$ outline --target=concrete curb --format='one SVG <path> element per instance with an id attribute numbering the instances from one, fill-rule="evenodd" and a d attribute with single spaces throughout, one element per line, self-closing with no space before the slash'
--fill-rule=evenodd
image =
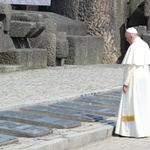
<path id="1" fill-rule="evenodd" d="M 38 144 L 40 145 L 35 145 L 27 148 L 19 149 L 22 150 L 72 150 L 70 149 L 81 147 L 87 144 L 98 141 L 105 139 L 111 136 L 112 136 L 114 130 L 114 126 L 112 125 L 105 125 L 105 126 L 98 128 L 100 129 L 95 129 L 88 131 L 83 132 L 74 134 L 66 135 L 62 138 L 55 139 L 50 141 L 46 141 L 41 143 Z"/>

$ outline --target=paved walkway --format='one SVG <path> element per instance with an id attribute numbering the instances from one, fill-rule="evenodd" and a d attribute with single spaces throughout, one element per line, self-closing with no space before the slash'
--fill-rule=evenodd
<path id="1" fill-rule="evenodd" d="M 123 65 L 89 65 L 87 66 L 71 66 L 53 67 L 55 68 L 50 67 L 45 69 L 31 70 L 14 72 L 10 73 L 0 73 L 0 99 L 1 103 L 0 110 L 9 109 L 16 109 L 22 106 L 27 105 L 53 102 L 66 100 L 73 97 L 77 97 L 82 95 L 91 94 L 120 87 L 121 87 L 123 72 Z M 80 142 L 82 140 L 78 140 L 79 134 L 82 139 L 87 136 L 86 131 L 89 137 L 96 137 L 97 135 L 96 133 L 100 134 L 103 128 L 103 133 L 109 134 L 109 129 L 110 127 L 100 123 L 82 123 L 82 126 L 78 128 L 63 130 L 53 130 L 53 135 L 46 136 L 37 138 L 19 138 L 19 143 L 0 147 L 0 149 L 15 150 L 30 150 L 32 149 L 28 148 L 33 146 L 32 150 L 43 150 L 41 148 L 37 148 L 35 145 L 39 146 L 40 144 L 46 145 L 50 143 L 51 140 L 57 140 L 50 144 L 54 146 L 53 148 L 49 145 L 50 148 L 54 150 L 66 150 L 65 144 L 67 137 L 69 141 L 70 140 L 77 140 Z M 58 143 L 60 147 L 57 149 Z M 90 133 L 91 129 L 93 131 Z M 82 132 L 84 134 L 80 134 Z M 45 148 L 49 149 L 45 146 Z M 74 137 L 73 139 L 72 134 Z"/>
<path id="2" fill-rule="evenodd" d="M 75 149 L 71 149 L 74 150 L 150 150 L 150 138 L 140 138 L 142 139 L 133 138 L 117 137 L 113 137 L 97 142 L 87 145 L 84 147 L 79 148 Z"/>

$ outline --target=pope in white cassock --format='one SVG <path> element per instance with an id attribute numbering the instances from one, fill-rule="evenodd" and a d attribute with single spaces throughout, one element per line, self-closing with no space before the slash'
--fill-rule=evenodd
<path id="1" fill-rule="evenodd" d="M 121 136 L 136 137 L 143 137 L 150 136 L 150 74 L 149 70 L 150 58 L 150 50 L 148 44 L 141 39 L 138 35 L 138 33 L 136 29 L 132 27 L 126 30 L 125 36 L 130 45 L 127 51 L 123 61 L 122 64 L 125 64 L 124 75 L 122 94 L 119 111 L 118 116 L 118 118 L 116 126 L 115 133 L 121 135 Z"/>

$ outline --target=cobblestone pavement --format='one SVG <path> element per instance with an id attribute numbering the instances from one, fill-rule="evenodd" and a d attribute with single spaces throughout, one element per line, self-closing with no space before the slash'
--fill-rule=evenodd
<path id="1" fill-rule="evenodd" d="M 99 142 L 93 143 L 77 149 L 71 149 L 74 150 L 150 150 L 150 138 L 139 138 L 141 139 L 133 138 L 117 137 L 112 137 L 107 139 L 106 139 Z"/>
<path id="2" fill-rule="evenodd" d="M 9 73 L 0 73 L 0 101 L 1 103 L 0 110 L 5 109 L 11 107 L 16 107 L 21 105 L 39 103 L 48 101 L 52 101 L 64 99 L 69 97 L 82 95 L 90 93 L 98 92 L 102 90 L 106 90 L 120 86 L 122 82 L 122 65 L 91 65 L 87 66 L 69 66 L 55 67 L 51 67 L 44 69 L 33 70 L 21 71 Z"/>

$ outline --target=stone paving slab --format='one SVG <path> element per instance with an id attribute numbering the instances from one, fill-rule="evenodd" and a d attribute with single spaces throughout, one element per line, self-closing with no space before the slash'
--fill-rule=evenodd
<path id="1" fill-rule="evenodd" d="M 11 111 L 7 110 L 9 111 L 0 111 L 0 119 L 12 121 L 24 123 L 35 125 L 47 127 L 52 128 L 70 128 L 77 127 L 81 125 L 81 123 L 77 121 L 61 119 L 57 118 L 49 117 L 43 117 L 36 115 L 29 114 L 15 111 Z"/>
<path id="2" fill-rule="evenodd" d="M 4 134 L 0 134 L 0 146 L 1 146 L 14 143 L 18 142 L 18 141 L 17 137 Z"/>
<path id="3" fill-rule="evenodd" d="M 102 115 L 109 116 L 116 116 L 116 115 L 118 111 L 115 109 L 107 108 L 92 106 L 80 104 L 72 102 L 57 102 L 59 103 L 55 103 L 48 106 L 54 107 L 68 109 L 75 110 L 87 113 Z"/>
<path id="4" fill-rule="evenodd" d="M 103 116 L 91 114 L 79 112 L 80 111 L 68 110 L 57 108 L 46 106 L 39 105 L 35 105 L 35 106 L 24 107 L 20 109 L 21 111 L 34 114 L 42 116 L 47 116 L 61 118 L 71 120 L 75 120 L 85 122 L 85 121 L 88 122 L 93 122 L 101 120 L 105 119 L 104 118 Z"/>
<path id="5" fill-rule="evenodd" d="M 15 136 L 24 137 L 22 136 L 27 137 L 37 137 L 47 135 L 51 133 L 52 133 L 52 129 L 49 129 L 45 127 L 41 127 L 39 126 L 26 124 L 14 122 L 10 121 L 0 120 L 0 133 L 2 133 Z"/>
<path id="6" fill-rule="evenodd" d="M 120 102 L 115 100 L 110 100 L 106 98 L 100 98 L 93 96 L 82 96 L 84 97 L 77 98 L 72 101 L 74 101 L 79 103 L 83 103 L 88 104 L 94 106 L 98 106 L 110 108 L 118 109 Z"/>

